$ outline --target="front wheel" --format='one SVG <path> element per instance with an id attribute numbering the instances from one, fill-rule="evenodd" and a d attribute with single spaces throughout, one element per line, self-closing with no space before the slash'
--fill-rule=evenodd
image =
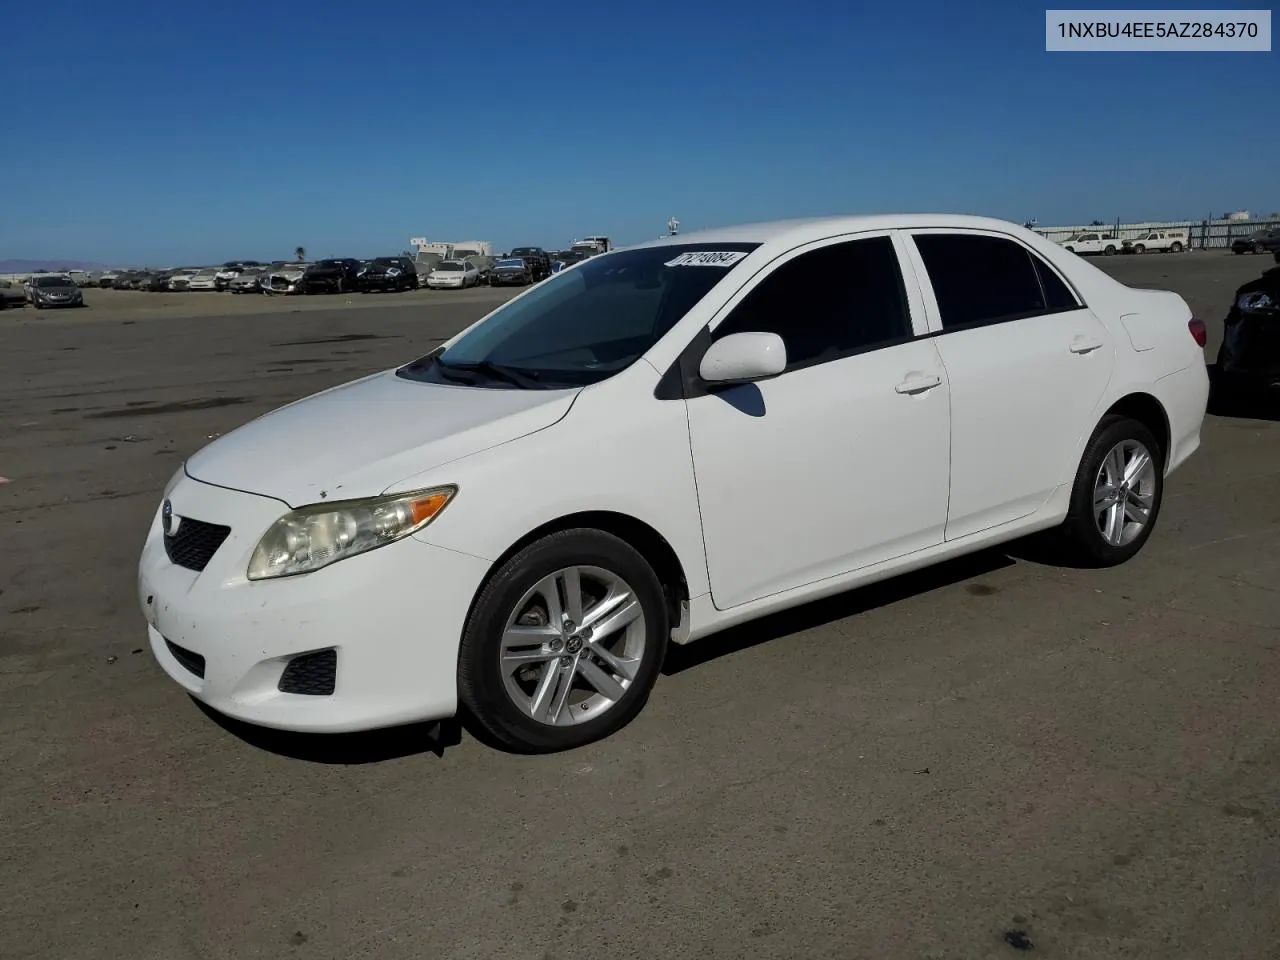
<path id="1" fill-rule="evenodd" d="M 1141 244 L 1136 244 L 1133 248 L 1134 253 L 1139 255 L 1145 253 L 1145 246 Z"/>
<path id="2" fill-rule="evenodd" d="M 1104 250 L 1104 255 L 1110 256 L 1116 254 L 1116 247 L 1113 245 L 1107 245 Z"/>
<path id="3" fill-rule="evenodd" d="M 1176 253 L 1181 252 L 1183 248 L 1182 244 L 1179 242 L 1174 242 L 1170 247 L 1170 251 Z"/>
<path id="4" fill-rule="evenodd" d="M 669 622 L 663 590 L 652 568 L 634 548 L 615 536 L 593 529 L 573 529 L 552 534 L 521 550 L 498 570 L 479 596 L 464 632 L 459 656 L 458 683 L 461 702 L 493 738 L 512 751 L 543 753 L 575 748 L 605 738 L 629 723 L 643 708 L 660 669 L 669 637 Z"/>
<path id="5" fill-rule="evenodd" d="M 1068 515 L 1059 531 L 1064 546 L 1072 558 L 1094 567 L 1108 567 L 1126 562 L 1140 551 L 1154 528 L 1162 503 L 1164 454 L 1152 432 L 1142 423 L 1131 418 L 1113 415 L 1104 419 L 1087 445 L 1076 475 Z"/>

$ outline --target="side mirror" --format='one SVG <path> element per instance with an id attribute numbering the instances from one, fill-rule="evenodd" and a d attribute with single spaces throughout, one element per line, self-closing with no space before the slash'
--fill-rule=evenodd
<path id="1" fill-rule="evenodd" d="M 786 349 L 782 338 L 775 333 L 755 332 L 744 332 L 727 336 L 714 342 L 702 357 L 699 368 L 699 376 L 707 382 L 727 385 L 750 382 L 775 376 L 783 372 L 787 364 Z"/>

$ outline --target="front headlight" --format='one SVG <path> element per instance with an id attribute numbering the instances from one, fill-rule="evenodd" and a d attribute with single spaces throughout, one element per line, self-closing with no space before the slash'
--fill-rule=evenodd
<path id="1" fill-rule="evenodd" d="M 1276 310 L 1277 306 L 1275 299 L 1266 292 L 1254 291 L 1243 294 L 1238 297 L 1237 305 L 1240 310 L 1247 313 L 1264 312 L 1270 312 Z"/>
<path id="2" fill-rule="evenodd" d="M 259 580 L 311 572 L 348 557 L 369 551 L 404 538 L 428 525 L 454 497 L 458 487 L 448 485 L 405 493 L 361 500 L 310 505 L 291 512 L 273 523 L 260 540 L 249 563 L 247 574 L 248 580 Z"/>

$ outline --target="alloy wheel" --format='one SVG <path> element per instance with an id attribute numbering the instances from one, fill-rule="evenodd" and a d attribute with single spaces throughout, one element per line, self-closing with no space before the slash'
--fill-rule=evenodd
<path id="1" fill-rule="evenodd" d="M 645 651 L 647 630 L 643 607 L 633 588 L 617 574 L 595 566 L 570 566 L 554 572 L 526 591 L 507 620 L 499 647 L 499 667 L 505 691 L 513 704 L 526 716 L 549 726 L 572 726 L 599 717 L 615 707 L 637 676 Z"/>
<path id="2" fill-rule="evenodd" d="M 1112 546 L 1126 546 L 1140 535 L 1150 520 L 1155 503 L 1157 484 L 1155 460 L 1145 445 L 1137 440 L 1125 439 L 1114 445 L 1104 458 L 1095 478 L 1093 498 L 1094 515 L 1098 530 L 1105 541 Z"/>

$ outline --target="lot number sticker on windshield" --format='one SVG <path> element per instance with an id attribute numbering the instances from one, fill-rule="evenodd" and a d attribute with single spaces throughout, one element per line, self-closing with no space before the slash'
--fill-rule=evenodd
<path id="1" fill-rule="evenodd" d="M 691 251 L 679 255 L 671 261 L 667 261 L 665 265 L 669 267 L 684 266 L 702 266 L 725 267 L 731 266 L 747 256 L 747 253 L 740 251 Z"/>

